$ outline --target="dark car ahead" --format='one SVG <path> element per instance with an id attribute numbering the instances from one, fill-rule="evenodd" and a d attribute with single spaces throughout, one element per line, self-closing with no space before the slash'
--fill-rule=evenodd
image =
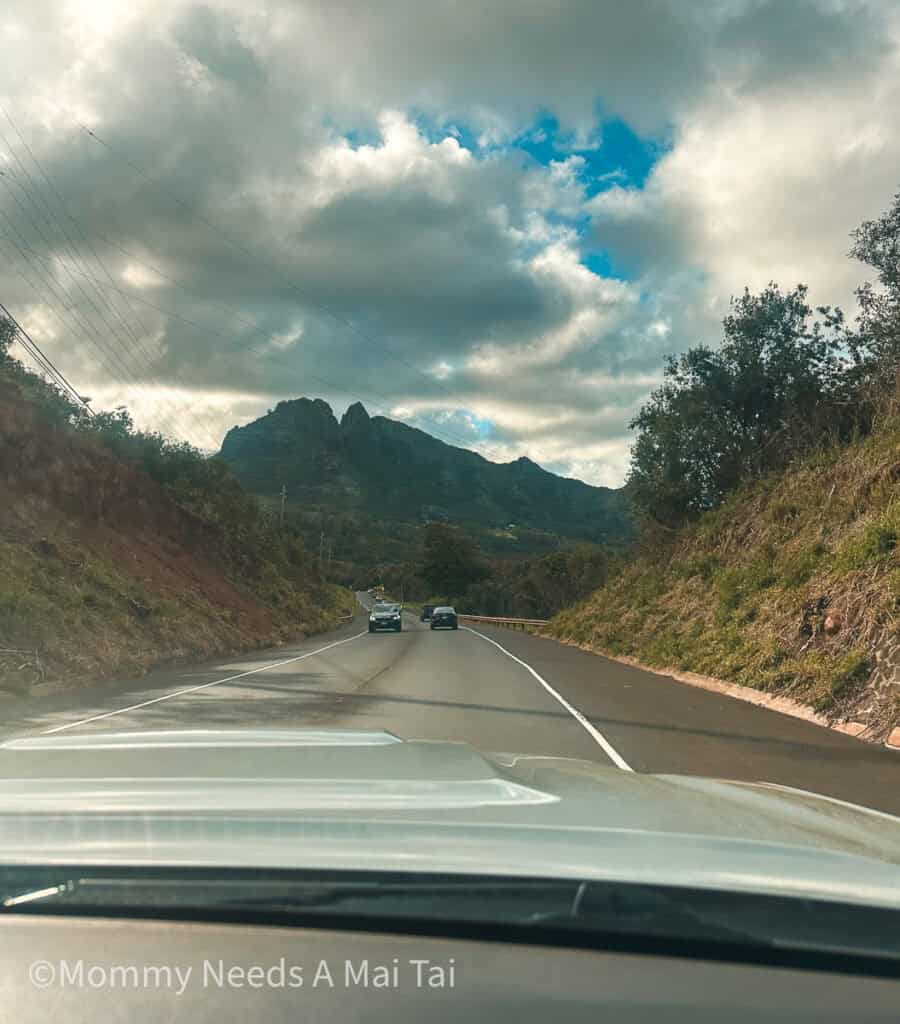
<path id="1" fill-rule="evenodd" d="M 401 608 L 398 604 L 376 603 L 371 610 L 368 627 L 369 632 L 373 633 L 380 629 L 390 629 L 398 632 L 402 630 Z"/>
<path id="2" fill-rule="evenodd" d="M 424 605 L 422 609 L 420 620 L 423 622 L 430 620 L 435 609 L 435 606 L 431 605 Z"/>
<path id="3" fill-rule="evenodd" d="M 430 628 L 433 630 L 437 628 L 445 628 L 458 629 L 458 621 L 457 614 L 453 608 L 449 606 L 440 606 L 433 609 L 431 617 Z"/>

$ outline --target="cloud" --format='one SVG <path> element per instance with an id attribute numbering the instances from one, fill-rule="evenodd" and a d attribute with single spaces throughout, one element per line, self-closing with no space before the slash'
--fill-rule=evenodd
<path id="1" fill-rule="evenodd" d="M 889 13 L 887 5 L 750 4 L 723 35 L 725 55 L 742 46 L 743 59 L 731 66 L 723 59 L 723 87 L 699 96 L 677 127 L 673 146 L 654 168 L 643 190 L 613 187 L 589 201 L 596 237 L 627 267 L 644 276 L 654 288 L 680 268 L 692 267 L 702 278 L 716 308 L 745 285 L 758 290 L 773 278 L 788 288 L 801 281 L 809 283 L 814 300 L 851 306 L 863 270 L 846 259 L 851 229 L 884 209 L 897 185 L 900 150 L 895 113 L 900 104 L 900 32 L 897 18 L 880 23 L 875 12 Z"/>
<path id="2" fill-rule="evenodd" d="M 126 6 L 91 0 L 15 0 L 4 13 L 5 62 L 0 78 L 0 152 L 0 286 L 13 308 L 72 379 L 104 406 L 127 400 L 142 424 L 159 424 L 212 448 L 227 428 L 299 393 L 324 397 L 339 411 L 356 398 L 495 457 L 528 456 L 549 467 L 596 482 L 620 483 L 628 460 L 628 423 L 660 376 L 663 354 L 715 338 L 729 295 L 770 280 L 811 282 L 816 300 L 849 302 L 860 273 L 844 256 L 852 226 L 887 205 L 900 163 L 893 111 L 900 108 L 897 19 L 888 5 L 837 0 L 788 4 L 748 0 L 672 4 L 658 0 L 422 4 L 413 0 L 243 3 L 236 1 L 139 0 Z M 656 161 L 637 186 L 615 163 L 617 139 L 626 133 Z M 52 191 L 30 159 L 29 148 L 53 183 Z M 611 118 L 628 127 L 604 133 Z"/>

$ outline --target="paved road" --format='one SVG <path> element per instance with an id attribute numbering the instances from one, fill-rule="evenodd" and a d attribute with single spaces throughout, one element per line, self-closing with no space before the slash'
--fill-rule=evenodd
<path id="1" fill-rule="evenodd" d="M 0 703 L 4 735 L 70 731 L 257 726 L 386 729 L 405 738 L 462 740 L 482 750 L 537 753 L 596 760 L 637 771 L 693 774 L 777 783 L 815 791 L 900 815 L 900 755 L 813 725 L 540 638 L 489 627 L 436 632 L 406 615 L 403 632 L 368 635 L 363 613 L 343 628 L 292 647 L 150 674 L 140 679 L 107 684 L 61 696 Z"/>

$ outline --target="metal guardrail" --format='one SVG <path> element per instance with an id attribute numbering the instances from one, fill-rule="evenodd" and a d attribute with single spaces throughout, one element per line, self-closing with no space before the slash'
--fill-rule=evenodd
<path id="1" fill-rule="evenodd" d="M 494 625 L 512 629 L 519 629 L 523 631 L 528 631 L 533 628 L 542 626 L 547 624 L 550 620 L 502 617 L 470 615 L 458 612 L 458 620 Z"/>

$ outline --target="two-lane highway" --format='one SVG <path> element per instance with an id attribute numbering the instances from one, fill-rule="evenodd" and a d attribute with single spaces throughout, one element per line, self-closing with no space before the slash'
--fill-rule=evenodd
<path id="1" fill-rule="evenodd" d="M 483 750 L 585 758 L 635 771 L 692 774 L 768 782 L 801 788 L 900 814 L 900 756 L 810 724 L 536 637 L 490 628 L 435 631 L 405 613 L 403 632 L 368 634 L 363 611 L 341 630 L 286 648 L 185 668 L 154 672 L 140 679 L 83 689 L 62 696 L 3 702 L 5 735 L 142 729 L 259 727 L 388 730 L 404 738 L 463 741 Z"/>

